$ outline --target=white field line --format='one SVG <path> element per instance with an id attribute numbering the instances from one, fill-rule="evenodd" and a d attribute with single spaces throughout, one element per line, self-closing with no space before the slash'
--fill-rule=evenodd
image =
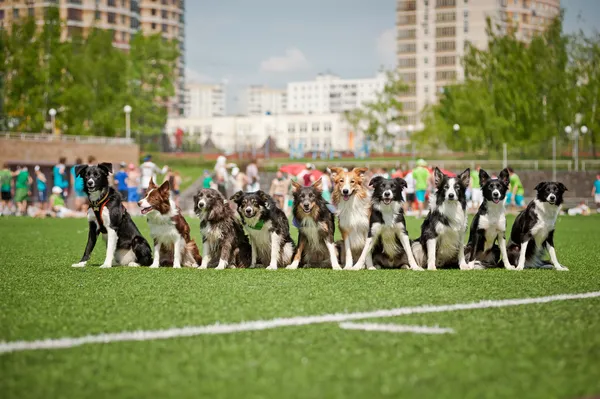
<path id="1" fill-rule="evenodd" d="M 423 326 L 403 325 L 399 325 L 383 323 L 379 324 L 375 323 L 358 323 L 346 322 L 339 324 L 340 328 L 348 330 L 356 330 L 382 332 L 403 333 L 432 334 L 439 334 L 454 333 L 455 331 L 450 328 L 433 327 Z"/>
<path id="2" fill-rule="evenodd" d="M 428 305 L 362 312 L 329 314 L 314 316 L 304 316 L 266 320 L 260 320 L 228 324 L 215 324 L 203 326 L 194 326 L 161 330 L 135 331 L 128 331 L 117 333 L 107 333 L 77 337 L 72 337 L 27 341 L 0 342 L 0 354 L 4 353 L 30 350 L 70 348 L 86 344 L 119 342 L 124 341 L 140 341 L 186 337 L 209 334 L 226 334 L 249 331 L 257 331 L 289 326 L 298 326 L 315 324 L 340 322 L 365 319 L 393 317 L 413 314 L 430 313 L 492 308 L 545 303 L 560 301 L 600 297 L 600 291 L 575 294 L 565 294 L 541 297 L 499 300 L 486 300 L 471 303 L 444 305 Z"/>

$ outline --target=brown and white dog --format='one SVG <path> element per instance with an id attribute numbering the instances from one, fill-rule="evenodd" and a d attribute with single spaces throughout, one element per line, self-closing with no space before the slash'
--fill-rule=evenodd
<path id="1" fill-rule="evenodd" d="M 335 207 L 339 220 L 339 226 L 344 244 L 341 253 L 341 261 L 344 265 L 344 270 L 348 270 L 352 269 L 354 265 L 353 260 L 359 258 L 366 244 L 367 237 L 369 230 L 369 219 L 370 215 L 371 201 L 368 189 L 363 184 L 364 178 L 367 168 L 355 168 L 351 171 L 345 171 L 343 168 L 333 167 L 330 168 L 335 185 L 332 197 L 332 201 Z M 369 254 L 366 260 L 367 267 L 372 268 L 373 266 L 372 256 Z"/>
<path id="2" fill-rule="evenodd" d="M 173 200 L 170 195 L 170 184 L 166 180 L 159 188 L 151 178 L 146 196 L 138 202 L 142 215 L 147 215 L 151 235 L 154 241 L 154 259 L 151 268 L 156 268 L 160 266 L 171 265 L 175 268 L 179 268 L 183 265 L 187 267 L 198 267 L 202 259 L 195 241 L 190 236 L 190 227 Z"/>

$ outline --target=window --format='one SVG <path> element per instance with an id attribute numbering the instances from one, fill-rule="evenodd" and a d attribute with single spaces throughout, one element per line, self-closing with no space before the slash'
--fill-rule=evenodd
<path id="1" fill-rule="evenodd" d="M 34 8 L 30 7 L 29 9 L 28 7 L 28 16 L 32 17 L 33 16 L 35 15 Z"/>
<path id="2" fill-rule="evenodd" d="M 151 9 L 151 15 L 154 16 L 156 15 L 156 9 Z"/>
<path id="3" fill-rule="evenodd" d="M 295 124 L 292 123 L 288 123 L 288 133 L 295 133 Z"/>
<path id="4" fill-rule="evenodd" d="M 398 52 L 401 53 L 415 53 L 416 51 L 416 44 L 412 43 L 408 44 L 402 44 L 398 46 Z"/>
<path id="5" fill-rule="evenodd" d="M 67 19 L 73 21 L 82 21 L 82 10 L 70 8 L 67 11 Z"/>
<path id="6" fill-rule="evenodd" d="M 429 73 L 427 72 L 424 73 L 424 78 L 427 79 L 429 78 Z"/>
<path id="7" fill-rule="evenodd" d="M 456 29 L 453 25 L 452 27 L 440 27 L 436 28 L 436 37 L 442 37 L 455 36 L 456 34 Z"/>
<path id="8" fill-rule="evenodd" d="M 416 109 L 416 102 L 412 101 L 410 102 L 404 102 L 403 105 L 402 109 L 405 111 L 415 111 Z"/>
<path id="9" fill-rule="evenodd" d="M 101 12 L 99 11 L 95 11 L 95 20 L 100 20 L 101 18 Z"/>
<path id="10" fill-rule="evenodd" d="M 436 8 L 448 7 L 452 7 L 456 6 L 456 0 L 436 0 Z"/>
<path id="11" fill-rule="evenodd" d="M 162 32 L 166 32 L 164 33 L 168 32 L 168 26 L 166 24 L 162 24 Z"/>
<path id="12" fill-rule="evenodd" d="M 317 122 L 313 122 L 312 125 L 312 132 L 319 132 L 320 128 L 319 123 Z"/>
<path id="13" fill-rule="evenodd" d="M 107 3 L 108 6 L 111 7 L 115 7 L 116 5 L 116 4 L 115 0 L 108 0 Z"/>
<path id="14" fill-rule="evenodd" d="M 13 9 L 13 18 L 19 18 L 19 9 Z"/>
<path id="15" fill-rule="evenodd" d="M 424 49 L 427 50 L 428 50 L 428 43 L 425 43 L 424 45 Z"/>
<path id="16" fill-rule="evenodd" d="M 107 17 L 108 23 L 113 24 L 116 22 L 116 17 L 115 13 L 109 12 L 107 15 Z"/>
<path id="17" fill-rule="evenodd" d="M 436 22 L 454 22 L 456 19 L 456 13 L 454 12 L 440 12 L 436 14 Z"/>
<path id="18" fill-rule="evenodd" d="M 463 14 L 464 14 L 464 18 L 467 19 L 469 15 L 469 14 L 468 10 L 465 10 Z"/>
<path id="19" fill-rule="evenodd" d="M 464 29 L 464 33 L 468 33 L 469 29 L 469 27 L 468 23 L 465 22 Z"/>
<path id="20" fill-rule="evenodd" d="M 427 93 L 428 93 L 429 89 L 429 87 L 427 86 L 424 87 L 424 92 Z"/>
<path id="21" fill-rule="evenodd" d="M 402 30 L 399 30 L 398 33 L 398 39 L 414 39 L 416 36 L 416 30 L 414 29 L 406 29 Z"/>
<path id="22" fill-rule="evenodd" d="M 156 23 L 152 23 L 151 26 L 152 30 L 155 30 L 156 28 Z"/>
<path id="23" fill-rule="evenodd" d="M 121 41 L 126 42 L 127 40 L 127 36 L 126 32 L 121 32 Z"/>
<path id="24" fill-rule="evenodd" d="M 299 130 L 301 132 L 307 132 L 307 123 L 300 123 Z"/>
<path id="25" fill-rule="evenodd" d="M 401 68 L 412 68 L 416 67 L 416 59 L 414 58 L 403 58 L 398 60 L 398 67 Z"/>
<path id="26" fill-rule="evenodd" d="M 400 77 L 404 82 L 412 82 L 416 81 L 416 73 L 402 73 L 401 72 Z"/>
<path id="27" fill-rule="evenodd" d="M 331 122 L 324 122 L 323 130 L 326 132 L 331 132 L 332 128 Z"/>
<path id="28" fill-rule="evenodd" d="M 121 15 L 121 22 L 124 26 L 126 23 L 126 17 L 125 15 Z"/>
<path id="29" fill-rule="evenodd" d="M 401 1 L 398 3 L 397 10 L 400 11 L 415 11 L 416 9 L 416 1 Z"/>
<path id="30" fill-rule="evenodd" d="M 454 80 L 456 77 L 456 71 L 437 71 L 436 74 L 436 80 Z"/>
<path id="31" fill-rule="evenodd" d="M 450 51 L 454 51 L 455 49 L 455 42 L 453 41 L 440 41 L 436 42 L 436 52 Z"/>
<path id="32" fill-rule="evenodd" d="M 0 20 L 4 19 L 4 10 L 0 10 Z"/>
<path id="33" fill-rule="evenodd" d="M 424 63 L 427 64 L 428 64 L 428 57 L 424 57 Z"/>
<path id="34" fill-rule="evenodd" d="M 456 61 L 456 56 L 439 56 L 441 57 L 436 57 L 436 65 L 440 66 L 444 66 L 455 65 Z"/>
<path id="35" fill-rule="evenodd" d="M 166 10 L 162 10 L 161 13 L 161 17 L 164 19 L 168 19 L 168 12 Z"/>

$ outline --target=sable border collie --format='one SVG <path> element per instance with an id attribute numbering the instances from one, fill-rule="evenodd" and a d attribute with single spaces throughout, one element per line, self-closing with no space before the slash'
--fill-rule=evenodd
<path id="1" fill-rule="evenodd" d="M 362 253 L 365 246 L 369 228 L 369 222 L 371 202 L 368 190 L 363 184 L 364 176 L 368 169 L 366 168 L 355 168 L 350 172 L 338 167 L 330 167 L 335 184 L 332 196 L 332 201 L 336 209 L 339 221 L 339 226 L 342 236 L 344 249 L 340 255 L 342 263 L 344 263 L 344 270 L 350 270 L 354 267 L 353 259 L 358 259 Z M 366 263 L 369 268 L 373 267 L 372 256 L 367 254 Z"/>
<path id="2" fill-rule="evenodd" d="M 196 243 L 190 236 L 190 227 L 173 200 L 170 195 L 170 185 L 168 180 L 158 187 L 151 177 L 146 196 L 138 202 L 142 215 L 147 215 L 147 219 L 150 230 L 150 234 L 154 241 L 154 260 L 150 268 L 157 268 L 161 265 L 171 265 L 175 268 L 179 268 L 183 265 L 189 267 L 197 267 L 202 260 Z"/>
<path id="3" fill-rule="evenodd" d="M 293 189 L 293 211 L 294 223 L 298 229 L 298 245 L 292 262 L 286 269 L 296 269 L 300 266 L 321 267 L 330 267 L 335 270 L 342 270 L 338 262 L 337 249 L 334 241 L 335 227 L 335 216 L 329 209 L 326 202 L 322 196 L 322 180 L 319 179 L 309 187 L 304 187 L 296 181 L 292 181 Z"/>
<path id="4" fill-rule="evenodd" d="M 142 266 L 149 266 L 152 262 L 152 254 L 149 244 L 141 234 L 122 203 L 122 197 L 116 190 L 109 185 L 108 177 L 112 170 L 112 163 L 101 163 L 97 165 L 77 165 L 74 173 L 84 179 L 84 190 L 88 196 L 90 204 L 88 211 L 89 232 L 85 250 L 80 262 L 72 265 L 74 267 L 84 267 L 89 259 L 100 233 L 107 244 L 106 256 L 101 268 L 109 268 L 115 265 Z"/>
<path id="5" fill-rule="evenodd" d="M 275 270 L 279 267 L 285 267 L 290 263 L 294 252 L 294 244 L 290 235 L 288 219 L 283 211 L 278 208 L 273 198 L 260 189 L 258 192 L 246 193 L 239 191 L 230 198 L 236 204 L 238 212 L 248 236 L 251 247 L 251 267 L 256 267 L 257 263 L 265 266 L 269 270 Z"/>
<path id="6" fill-rule="evenodd" d="M 510 263 L 516 265 L 517 271 L 525 268 L 546 267 L 550 266 L 557 270 L 565 271 L 569 269 L 560 264 L 557 258 L 554 243 L 555 224 L 561 208 L 564 192 L 568 191 L 565 185 L 559 182 L 541 182 L 534 188 L 537 192 L 536 199 L 530 202 L 525 210 L 519 213 L 512 227 L 508 251 L 508 256 Z M 548 251 L 550 258 L 550 263 L 542 260 L 544 249 Z"/>
<path id="7" fill-rule="evenodd" d="M 465 249 L 466 260 L 473 267 L 498 267 L 501 256 L 504 269 L 515 270 L 508 261 L 507 248 L 505 236 L 506 227 L 505 204 L 505 196 L 509 189 L 509 174 L 508 169 L 503 169 L 500 173 L 498 178 L 491 178 L 485 170 L 480 169 L 479 176 L 483 197 L 483 201 L 472 221 L 468 243 Z M 498 246 L 494 243 L 498 240 Z"/>
<path id="8" fill-rule="evenodd" d="M 426 264 L 428 270 L 434 270 L 438 267 L 458 267 L 462 270 L 468 270 L 470 267 L 465 260 L 464 243 L 468 220 L 466 210 L 466 190 L 469 185 L 470 177 L 470 170 L 466 169 L 454 179 L 442 173 L 436 166 L 434 173 L 436 192 L 430 200 L 430 210 L 421 227 L 421 236 L 413 245 L 413 252 L 418 264 L 422 267 Z"/>
<path id="9" fill-rule="evenodd" d="M 203 250 L 202 262 L 199 269 L 205 269 L 209 267 L 216 267 L 220 271 L 227 267 L 236 268 L 247 268 L 251 262 L 251 247 L 240 221 L 235 212 L 230 206 L 227 200 L 216 189 L 201 189 L 194 197 L 194 211 L 200 220 L 200 230 L 202 234 Z"/>
<path id="10" fill-rule="evenodd" d="M 423 270 L 416 262 L 412 252 L 410 240 L 406 228 L 404 213 L 402 206 L 403 201 L 402 192 L 408 185 L 403 178 L 386 179 L 380 176 L 376 176 L 371 180 L 369 185 L 373 187 L 372 201 L 369 224 L 369 229 L 365 247 L 354 268 L 356 270 L 364 269 L 367 256 L 372 254 L 374 265 L 367 268 L 371 270 L 376 269 L 375 265 L 385 268 L 409 268 L 415 270 Z"/>

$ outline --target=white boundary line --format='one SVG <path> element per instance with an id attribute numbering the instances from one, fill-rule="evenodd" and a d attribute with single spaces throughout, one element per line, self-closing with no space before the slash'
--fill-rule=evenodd
<path id="1" fill-rule="evenodd" d="M 211 334 L 226 334 L 249 331 L 257 331 L 289 326 L 297 326 L 365 319 L 393 317 L 414 314 L 445 312 L 464 310 L 482 309 L 545 303 L 560 301 L 600 297 L 600 291 L 575 294 L 564 294 L 541 297 L 499 300 L 485 300 L 478 302 L 444 305 L 428 305 L 351 313 L 342 313 L 261 320 L 228 324 L 215 324 L 203 326 L 194 326 L 161 330 L 137 331 L 126 331 L 118 333 L 107 333 L 77 337 L 72 337 L 27 341 L 0 342 L 0 354 L 12 352 L 32 350 L 71 348 L 86 344 L 120 342 L 125 341 L 141 341 L 193 336 Z"/>
<path id="2" fill-rule="evenodd" d="M 339 324 L 340 328 L 348 330 L 356 330 L 382 332 L 403 333 L 432 334 L 439 334 L 454 333 L 455 331 L 450 328 L 432 327 L 424 326 L 400 325 L 385 323 L 358 323 L 347 322 Z"/>

